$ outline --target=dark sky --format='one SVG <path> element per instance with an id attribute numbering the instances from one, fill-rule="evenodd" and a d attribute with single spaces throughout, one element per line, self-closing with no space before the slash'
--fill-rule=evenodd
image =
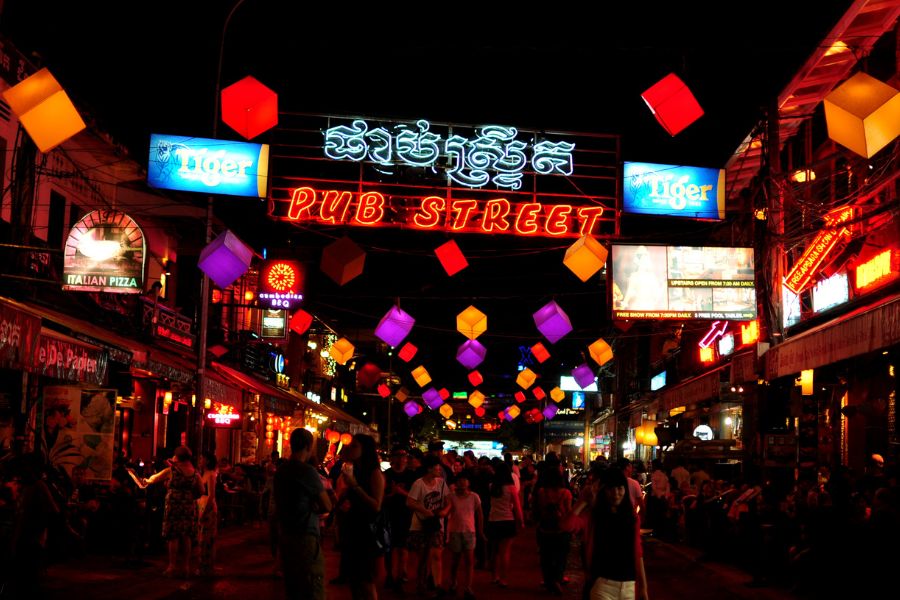
<path id="1" fill-rule="evenodd" d="M 503 3 L 504 13 L 482 11 L 488 3 L 371 3 L 362 8 L 335 1 L 313 11 L 307 2 L 245 0 L 228 28 L 223 57 L 222 86 L 251 74 L 278 92 L 281 111 L 472 123 L 496 123 L 526 128 L 621 134 L 624 160 L 720 167 L 835 22 L 851 2 L 829 0 L 731 3 L 673 2 L 583 3 Z M 150 132 L 211 136 L 218 40 L 231 2 L 96 3 L 7 0 L 0 16 L 0 29 L 25 52 L 37 51 L 80 108 L 91 113 L 143 163 Z M 596 278 L 582 285 L 560 263 L 567 243 L 462 237 L 477 257 L 467 271 L 448 279 L 429 253 L 445 239 L 422 233 L 386 237 L 383 233 L 347 231 L 369 251 L 366 274 L 341 288 L 317 275 L 310 279 L 309 304 L 351 338 L 355 328 L 372 327 L 396 299 L 421 322 L 413 341 L 432 353 L 430 366 L 452 384 L 465 374 L 453 359 L 452 349 L 464 340 L 454 329 L 454 315 L 472 302 L 489 315 L 489 331 L 483 341 L 502 361 L 496 369 L 514 373 L 517 348 L 540 340 L 530 315 L 553 297 L 570 312 L 577 331 L 556 349 L 561 363 L 574 366 L 584 345 L 610 330 L 604 283 Z M 641 92 L 672 71 L 688 83 L 707 115 L 673 139 L 661 129 L 639 96 Z M 291 248 L 314 265 L 322 246 L 343 232 L 333 230 L 297 231 L 260 220 L 239 223 L 233 210 L 222 209 L 222 216 L 245 237 Z M 222 124 L 219 137 L 239 138 Z"/>

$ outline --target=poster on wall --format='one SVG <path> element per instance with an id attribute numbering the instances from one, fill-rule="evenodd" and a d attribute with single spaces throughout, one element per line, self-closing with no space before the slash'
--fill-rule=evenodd
<path id="1" fill-rule="evenodd" d="M 107 480 L 111 479 L 114 445 L 116 389 L 92 389 L 69 386 L 54 386 L 44 388 L 41 427 L 45 448 L 50 464 L 55 468 L 63 468 L 71 478 L 74 469 L 82 470 L 86 480 Z"/>
<path id="2" fill-rule="evenodd" d="M 141 293 L 143 289 L 143 280 L 146 245 L 143 233 L 139 225 L 130 217 L 124 213 L 113 211 L 97 210 L 89 213 L 79 220 L 70 231 L 65 245 L 64 254 L 63 289 L 73 291 L 85 291 L 119 293 Z"/>

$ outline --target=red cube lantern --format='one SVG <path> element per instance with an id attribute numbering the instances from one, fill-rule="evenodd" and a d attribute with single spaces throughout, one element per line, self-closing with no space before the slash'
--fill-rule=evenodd
<path id="1" fill-rule="evenodd" d="M 383 398 L 388 398 L 391 394 L 391 390 L 387 385 L 383 384 L 379 384 L 377 388 L 379 395 Z"/>
<path id="2" fill-rule="evenodd" d="M 451 240 L 436 248 L 435 252 L 438 258 L 448 275 L 452 276 L 468 266 L 468 262 L 455 241 Z"/>
<path id="3" fill-rule="evenodd" d="M 362 368 L 357 371 L 357 383 L 359 387 L 369 389 L 375 386 L 381 376 L 382 372 L 378 366 L 372 363 L 366 363 Z"/>
<path id="4" fill-rule="evenodd" d="M 476 387 L 482 383 L 483 383 L 483 378 L 479 371 L 475 370 L 468 373 L 468 379 L 471 384 Z"/>
<path id="5" fill-rule="evenodd" d="M 251 139 L 272 128 L 278 124 L 278 105 L 276 93 L 251 76 L 247 77 L 223 89 L 221 93 L 222 120 L 233 129 L 247 139 Z"/>
<path id="6" fill-rule="evenodd" d="M 474 412 L 476 416 L 480 417 L 484 416 L 486 412 L 484 408 L 482 406 L 478 406 L 480 407 L 475 408 Z"/>
<path id="7" fill-rule="evenodd" d="M 543 363 L 550 357 L 549 353 L 542 343 L 540 342 L 531 347 L 531 352 L 534 357 L 539 363 Z"/>
<path id="8" fill-rule="evenodd" d="M 299 335 L 301 335 L 309 329 L 313 320 L 313 316 L 301 309 L 296 312 L 291 318 L 289 322 L 289 326 L 290 330 Z"/>
<path id="9" fill-rule="evenodd" d="M 443 388 L 439 390 L 439 394 L 442 399 L 447 400 L 450 396 L 450 392 L 445 388 Z"/>
<path id="10" fill-rule="evenodd" d="M 521 391 L 517 391 L 514 395 L 516 402 L 520 403 L 524 402 L 526 398 L 524 393 Z"/>
<path id="11" fill-rule="evenodd" d="M 341 286 L 363 273 L 366 255 L 365 251 L 361 248 L 348 237 L 344 237 L 324 247 L 320 264 L 320 270 Z"/>
<path id="12" fill-rule="evenodd" d="M 532 389 L 532 391 L 534 396 L 537 400 L 541 400 L 545 398 L 546 394 L 542 388 L 537 386 Z"/>
<path id="13" fill-rule="evenodd" d="M 682 80 L 673 73 L 668 75 L 645 91 L 641 96 L 648 106 L 661 126 L 672 136 L 676 135 L 702 116 L 704 112 L 690 90 Z"/>
<path id="14" fill-rule="evenodd" d="M 408 362 L 414 357 L 417 352 L 417 347 L 412 344 L 408 342 L 402 348 L 399 352 L 398 355 L 403 361 Z"/>

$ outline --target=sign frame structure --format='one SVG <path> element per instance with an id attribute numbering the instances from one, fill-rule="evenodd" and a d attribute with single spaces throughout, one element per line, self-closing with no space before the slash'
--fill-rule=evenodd
<path id="1" fill-rule="evenodd" d="M 129 215 L 117 211 L 95 210 L 82 217 L 70 230 L 64 248 L 63 289 L 70 291 L 84 291 L 140 294 L 143 290 L 146 255 L 146 239 L 140 226 Z"/>
<path id="2" fill-rule="evenodd" d="M 272 178 L 268 212 L 270 217 L 304 226 L 312 224 L 337 226 L 392 227 L 413 230 L 553 237 L 579 237 L 588 233 L 600 240 L 619 236 L 620 203 L 619 166 L 620 136 L 582 133 L 525 131 L 497 126 L 484 127 L 415 121 L 397 124 L 349 117 L 289 114 L 283 126 L 288 135 L 272 157 Z M 458 173 L 463 156 L 468 162 L 478 160 L 485 183 L 477 185 L 456 182 L 448 173 Z M 451 152 L 435 151 L 436 139 L 471 144 L 467 155 L 457 147 Z M 530 141 L 510 149 L 516 140 L 491 137 L 502 130 Z M 509 164 L 523 166 L 516 172 L 491 170 Z M 339 143 L 327 138 L 326 132 L 342 130 Z M 571 157 L 562 159 L 559 148 L 570 149 Z M 384 151 L 372 156 L 372 144 L 376 144 Z M 430 157 L 420 165 L 415 162 L 420 154 Z M 378 130 L 378 141 L 365 136 Z M 405 152 L 403 160 L 397 160 L 399 151 Z"/>
<path id="3" fill-rule="evenodd" d="M 725 169 L 632 162 L 625 161 L 623 169 L 623 209 L 626 213 L 711 220 L 725 220 Z"/>
<path id="4" fill-rule="evenodd" d="M 256 198 L 266 198 L 269 176 L 269 145 L 194 137 L 160 134 L 151 134 L 149 150 L 147 181 L 151 187 L 182 191 Z"/>

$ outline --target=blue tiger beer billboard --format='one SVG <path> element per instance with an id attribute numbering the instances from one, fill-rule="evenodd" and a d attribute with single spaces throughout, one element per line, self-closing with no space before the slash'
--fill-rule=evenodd
<path id="1" fill-rule="evenodd" d="M 625 162 L 623 173 L 623 209 L 627 213 L 706 219 L 723 220 L 725 215 L 725 170 L 719 169 L 647 163 Z"/>

